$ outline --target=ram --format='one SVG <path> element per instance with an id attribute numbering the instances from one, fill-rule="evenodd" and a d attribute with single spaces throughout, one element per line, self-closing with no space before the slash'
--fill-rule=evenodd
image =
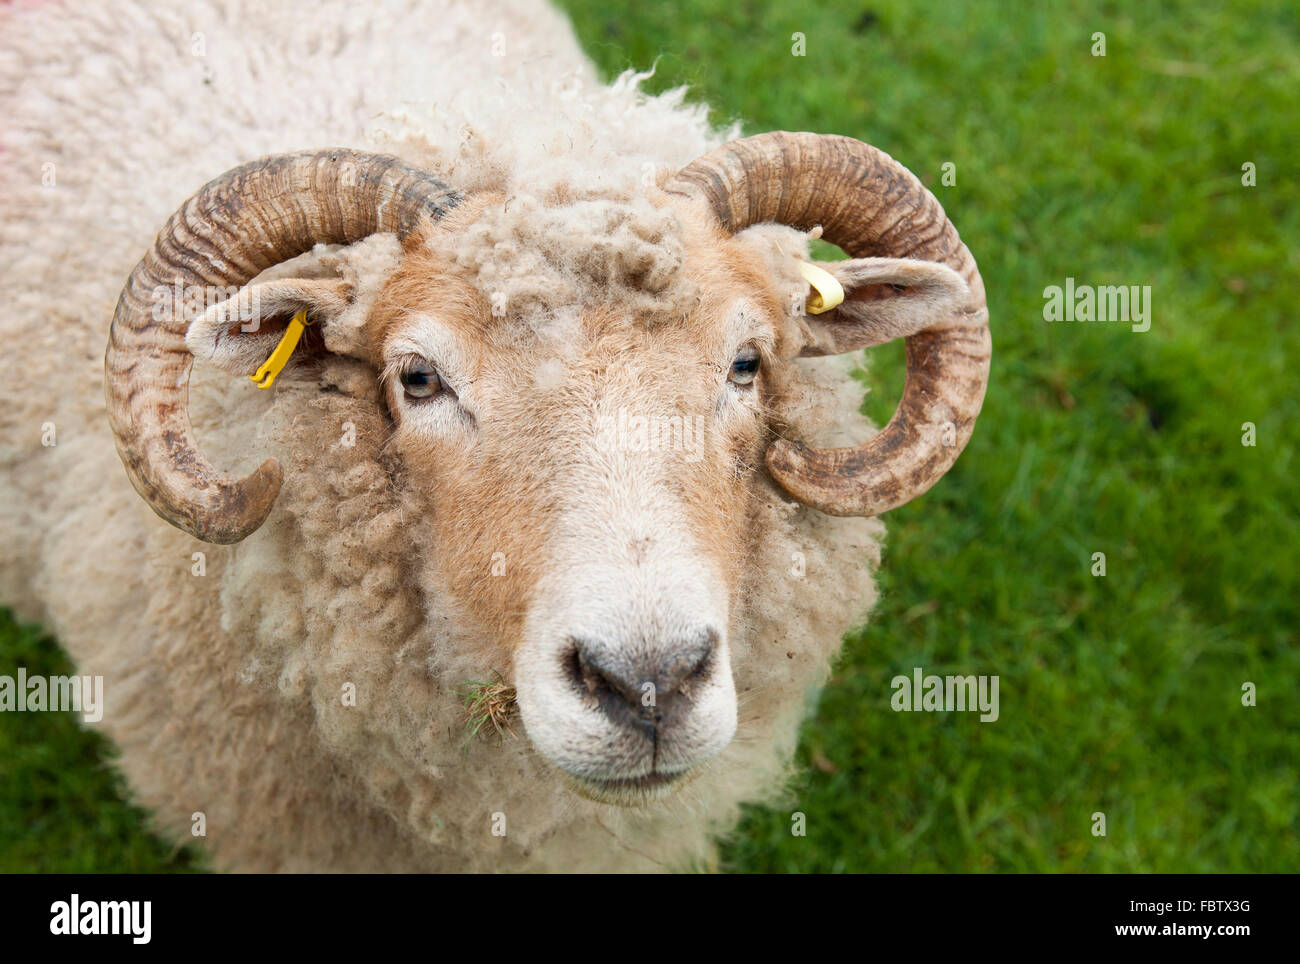
<path id="1" fill-rule="evenodd" d="M 242 870 L 636 870 L 696 866 L 746 803 L 781 794 L 809 693 L 825 681 L 843 633 L 871 610 L 886 511 L 927 490 L 952 464 L 973 432 L 991 357 L 984 292 L 974 261 L 931 193 L 888 155 L 842 135 L 717 132 L 679 90 L 650 97 L 635 73 L 601 85 L 559 14 L 534 3 L 155 3 L 117 1 L 1 10 L 4 345 L 0 592 L 21 616 L 52 628 L 83 674 L 104 677 L 103 722 L 134 795 L 173 839 L 200 841 L 218 867 Z M 878 434 L 858 413 L 860 394 L 842 354 L 905 337 L 908 375 L 898 412 Z M 812 265 L 808 240 L 821 234 L 851 260 Z"/>

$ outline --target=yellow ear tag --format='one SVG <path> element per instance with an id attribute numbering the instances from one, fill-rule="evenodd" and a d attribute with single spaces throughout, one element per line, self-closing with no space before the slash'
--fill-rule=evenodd
<path id="1" fill-rule="evenodd" d="M 279 374 L 284 368 L 297 345 L 306 326 L 310 324 L 306 317 L 306 311 L 299 311 L 291 320 L 278 344 L 266 362 L 249 378 L 256 383 L 259 389 L 269 389 Z"/>
<path id="2" fill-rule="evenodd" d="M 812 289 L 806 305 L 807 312 L 811 314 L 820 314 L 835 308 L 844 301 L 845 293 L 843 287 L 835 277 L 825 270 L 807 261 L 799 261 L 800 272 Z"/>

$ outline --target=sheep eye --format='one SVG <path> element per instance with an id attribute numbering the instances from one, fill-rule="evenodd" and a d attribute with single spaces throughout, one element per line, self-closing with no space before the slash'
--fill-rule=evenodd
<path id="1" fill-rule="evenodd" d="M 400 374 L 400 381 L 408 398 L 415 399 L 425 399 L 433 396 L 443 389 L 443 383 L 435 368 L 426 363 L 420 362 L 414 364 Z"/>
<path id="2" fill-rule="evenodd" d="M 754 380 L 759 369 L 761 357 L 757 347 L 748 344 L 738 353 L 731 366 L 728 380 L 734 384 L 743 386 L 751 384 Z"/>

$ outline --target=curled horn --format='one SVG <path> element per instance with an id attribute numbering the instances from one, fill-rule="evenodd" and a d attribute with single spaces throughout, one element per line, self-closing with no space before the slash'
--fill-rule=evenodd
<path id="1" fill-rule="evenodd" d="M 722 227 L 732 234 L 756 223 L 775 222 L 807 231 L 822 224 L 824 239 L 840 246 L 851 257 L 894 257 L 943 262 L 966 280 L 971 296 L 951 317 L 906 338 L 907 371 L 903 397 L 894 416 L 879 434 L 859 446 L 825 449 L 808 447 L 801 442 L 778 439 L 769 448 L 765 459 L 775 480 L 796 499 L 831 515 L 877 515 L 924 493 L 951 467 L 970 437 L 984 397 L 990 366 L 991 348 L 985 292 L 975 261 L 933 195 L 908 171 L 883 152 L 849 137 L 774 131 L 730 142 L 681 169 L 666 186 L 667 191 L 705 203 Z"/>
<path id="2" fill-rule="evenodd" d="M 316 243 L 347 244 L 381 231 L 408 234 L 443 215 L 463 199 L 451 188 L 394 157 L 340 149 L 270 156 L 232 169 L 201 188 L 170 217 L 154 243 L 127 279 L 113 317 L 105 359 L 107 412 L 119 453 L 136 490 L 160 517 L 204 541 L 233 544 L 260 527 L 275 502 L 284 474 L 273 458 L 244 478 L 224 474 L 211 465 L 196 446 L 188 413 L 188 387 L 192 358 L 184 342 L 189 322 L 180 303 L 160 310 L 159 293 L 190 290 L 191 286 L 241 286 L 269 267 L 311 250 Z"/>

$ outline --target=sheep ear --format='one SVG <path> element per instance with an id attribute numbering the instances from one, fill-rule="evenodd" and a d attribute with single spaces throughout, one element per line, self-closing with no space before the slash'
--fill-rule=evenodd
<path id="1" fill-rule="evenodd" d="M 845 290 L 844 301 L 837 307 L 822 314 L 807 314 L 804 318 L 806 337 L 802 356 L 819 356 L 842 353 L 880 344 L 921 331 L 952 315 L 969 296 L 968 285 L 954 270 L 940 263 L 908 259 L 882 258 L 864 258 L 835 262 L 818 262 L 817 266 L 831 273 Z"/>
<path id="2" fill-rule="evenodd" d="M 305 310 L 309 324 L 291 355 L 281 377 L 289 377 L 326 353 L 370 361 L 371 340 L 368 323 L 377 298 L 401 263 L 403 247 L 395 235 L 376 234 L 340 249 L 318 248 L 303 267 L 304 275 L 295 273 L 277 279 L 248 283 L 225 301 L 193 310 L 186 306 L 186 316 L 193 319 L 186 336 L 186 346 L 197 360 L 236 375 L 252 375 L 270 358 L 295 314 Z"/>
<path id="3" fill-rule="evenodd" d="M 197 360 L 235 375 L 251 375 L 268 359 L 279 343 L 292 318 L 300 312 L 306 312 L 309 325 L 285 369 L 285 373 L 301 368 L 304 362 L 329 350 L 363 357 L 364 346 L 357 346 L 357 351 L 347 351 L 346 339 L 341 347 L 336 339 L 324 334 L 352 305 L 350 286 L 340 278 L 294 278 L 247 284 L 230 298 L 207 308 L 190 325 L 186 335 L 186 345 Z"/>

